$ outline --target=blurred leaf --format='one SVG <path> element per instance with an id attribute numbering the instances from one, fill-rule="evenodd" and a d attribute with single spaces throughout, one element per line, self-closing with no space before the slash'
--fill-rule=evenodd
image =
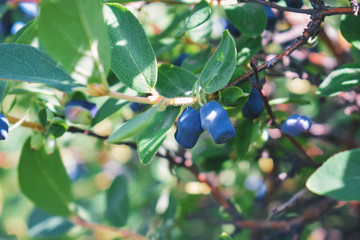
<path id="1" fill-rule="evenodd" d="M 279 98 L 271 99 L 269 102 L 269 103 L 271 106 L 279 104 L 292 103 L 300 105 L 306 105 L 311 104 L 311 102 L 305 99 L 297 98 L 293 98 L 289 97 L 291 98 Z"/>
<path id="2" fill-rule="evenodd" d="M 360 165 L 360 148 L 355 149 L 346 151 L 336 154 L 328 159 L 325 163 L 314 172 L 306 182 L 306 187 L 311 191 L 317 194 L 332 197 L 339 200 L 346 201 L 360 201 L 360 183 L 359 179 Z"/>
<path id="3" fill-rule="evenodd" d="M 70 92 L 75 87 L 79 87 L 80 85 L 75 84 L 71 77 L 65 73 L 62 69 L 60 69 L 56 63 L 42 51 L 36 48 L 30 46 L 19 44 L 0 44 L 0 78 L 4 80 L 22 81 L 24 82 L 43 83 L 64 92 Z"/>
<path id="4" fill-rule="evenodd" d="M 219 235 L 219 240 L 232 240 L 232 239 L 227 233 L 223 232 L 224 233 L 221 233 L 220 237 Z"/>
<path id="5" fill-rule="evenodd" d="M 209 60 L 203 69 L 200 75 L 200 85 L 204 88 L 206 93 L 212 93 L 220 89 L 226 85 L 229 81 L 235 69 L 236 59 L 236 52 L 234 39 L 233 39 L 228 30 L 224 31 L 222 39 L 218 48 Z"/>
<path id="6" fill-rule="evenodd" d="M 128 103 L 128 101 L 119 99 L 110 98 L 104 102 L 98 110 L 90 126 L 94 126 L 98 123 L 115 113 Z M 116 92 L 120 92 L 128 95 L 135 96 L 136 94 L 137 93 L 130 89 L 125 86 L 123 86 Z"/>
<path id="7" fill-rule="evenodd" d="M 253 3 L 248 3 L 240 5 L 230 5 L 224 8 L 227 16 L 231 22 L 236 28 L 240 30 L 241 33 L 251 37 L 256 37 L 260 35 L 265 29 L 267 23 L 267 19 L 265 10 L 263 6 L 259 4 Z"/>
<path id="8" fill-rule="evenodd" d="M 164 38 L 153 42 L 152 45 L 153 48 L 156 56 L 158 56 L 168 51 L 169 51 L 173 48 L 178 44 L 178 42 L 175 38 L 167 37 L 169 38 Z"/>
<path id="9" fill-rule="evenodd" d="M 120 227 L 125 225 L 129 214 L 129 201 L 127 183 L 127 179 L 123 176 L 117 176 L 114 180 L 110 187 L 107 191 L 106 200 L 106 210 L 105 214 L 107 219 L 114 225 Z"/>
<path id="10" fill-rule="evenodd" d="M 5 3 L 1 2 L 0 5 L 0 19 L 7 10 L 8 8 L 8 5 Z"/>
<path id="11" fill-rule="evenodd" d="M 211 47 L 208 47 L 207 49 L 199 51 L 197 54 L 190 56 L 184 60 L 182 64 L 181 63 L 181 67 L 193 72 L 196 73 L 200 72 L 203 67 L 206 63 L 211 53 Z"/>
<path id="12" fill-rule="evenodd" d="M 359 49 L 358 49 L 353 46 L 350 48 L 350 50 L 351 54 L 355 62 L 360 62 L 360 53 Z"/>
<path id="13" fill-rule="evenodd" d="M 238 52 L 237 55 L 237 65 L 241 65 L 244 64 L 254 56 L 258 51 L 262 49 L 262 40 L 261 36 L 255 37 L 256 38 L 249 37 L 245 35 L 241 35 L 241 37 L 237 40 L 236 44 L 236 48 Z"/>
<path id="14" fill-rule="evenodd" d="M 198 79 L 196 75 L 189 71 L 169 64 L 161 64 L 158 69 L 158 80 L 156 86 L 157 91 L 163 96 L 168 98 L 184 96 L 188 95 L 192 92 L 193 86 Z"/>
<path id="15" fill-rule="evenodd" d="M 39 38 L 41 45 L 53 58 L 57 60 L 64 69 L 68 73 L 77 81 L 83 84 L 90 83 L 102 83 L 106 78 L 107 73 L 110 67 L 110 48 L 107 29 L 103 17 L 101 3 L 97 0 L 42 0 L 40 15 L 38 20 Z"/>
<path id="16" fill-rule="evenodd" d="M 21 44 L 25 44 L 30 45 L 33 41 L 37 33 L 37 21 L 38 20 L 34 19 L 30 21 L 14 35 L 11 41 L 11 42 Z"/>
<path id="17" fill-rule="evenodd" d="M 70 209 L 70 205 L 73 200 L 73 197 L 71 191 L 71 183 L 61 159 L 59 151 L 56 146 L 52 155 L 48 155 L 43 147 L 38 150 L 32 150 L 29 137 L 24 144 L 21 154 L 18 169 L 19 184 L 22 192 L 39 207 L 52 214 L 69 216 L 72 212 Z"/>
<path id="18" fill-rule="evenodd" d="M 155 86 L 157 78 L 157 66 L 155 54 L 145 33 L 141 25 L 135 16 L 126 8 L 118 4 L 112 4 L 104 5 L 104 13 L 110 36 L 110 40 L 112 48 L 112 63 L 111 68 L 121 82 L 122 82 L 130 88 L 142 93 L 150 92 Z"/>
<path id="19" fill-rule="evenodd" d="M 108 143 L 120 143 L 124 140 L 130 137 L 140 133 L 146 128 L 149 126 L 152 120 L 155 116 L 156 114 L 159 110 L 161 103 L 140 114 L 132 118 L 128 121 L 123 124 L 120 128 L 110 135 L 108 139 L 107 140 Z"/>
<path id="20" fill-rule="evenodd" d="M 254 125 L 253 121 L 248 119 L 244 118 L 239 124 L 236 130 L 235 142 L 237 157 L 240 160 L 244 158 L 248 151 L 249 145 L 251 144 L 253 132 L 253 125 Z"/>
<path id="21" fill-rule="evenodd" d="M 235 86 L 227 88 L 219 93 L 220 101 L 221 102 L 223 106 L 230 107 L 241 107 L 245 105 L 247 101 L 248 97 L 248 95 L 245 95 L 241 88 Z"/>
<path id="22" fill-rule="evenodd" d="M 40 238 L 51 238 L 58 237 L 63 235 L 71 229 L 75 225 L 63 217 L 51 215 L 44 211 L 36 207 L 32 212 L 29 218 L 27 223 L 28 227 L 28 232 L 31 237 Z"/>
<path id="23" fill-rule="evenodd" d="M 5 96 L 6 92 L 7 85 L 7 81 L 0 81 L 0 102 L 2 102 Z"/>
<path id="24" fill-rule="evenodd" d="M 332 96 L 336 95 L 341 92 L 348 90 L 360 84 L 360 62 L 356 62 L 354 63 L 346 64 L 335 70 L 330 73 L 320 85 L 316 93 L 321 96 Z"/>
<path id="25" fill-rule="evenodd" d="M 175 108 L 173 107 L 168 107 L 163 111 L 157 112 L 150 122 L 149 118 L 150 125 L 138 136 L 137 141 L 137 146 L 140 160 L 142 164 L 148 164 L 152 159 L 161 145 L 165 139 L 167 135 L 168 130 L 170 129 L 174 122 L 180 111 L 180 107 Z"/>
<path id="26" fill-rule="evenodd" d="M 354 30 L 356 29 L 360 29 L 360 18 L 351 14 L 346 14 L 342 16 L 340 25 L 340 29 L 341 33 L 347 41 L 351 43 L 355 47 L 360 50 L 360 31 Z"/>
<path id="27" fill-rule="evenodd" d="M 209 19 L 210 19 L 211 13 L 211 9 L 209 5 L 206 1 L 202 0 L 202 1 L 195 5 L 195 6 L 192 10 L 189 17 L 185 23 L 185 25 L 182 31 L 179 33 L 177 34 L 179 35 L 183 34 L 185 31 L 190 30 L 199 26 Z"/>

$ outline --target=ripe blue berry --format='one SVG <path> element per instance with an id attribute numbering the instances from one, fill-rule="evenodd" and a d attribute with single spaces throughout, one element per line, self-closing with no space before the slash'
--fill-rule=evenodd
<path id="1" fill-rule="evenodd" d="M 310 118 L 306 116 L 301 116 L 297 114 L 295 114 L 291 116 L 281 125 L 281 131 L 286 134 L 293 136 L 299 135 L 301 133 L 309 130 L 311 126 L 312 122 Z"/>
<path id="2" fill-rule="evenodd" d="M 241 33 L 229 20 L 226 20 L 226 24 L 225 28 L 228 29 L 232 36 L 237 37 L 238 37 L 242 34 Z"/>
<path id="3" fill-rule="evenodd" d="M 303 0 L 285 0 L 287 7 L 296 8 L 301 8 L 303 5 Z"/>
<path id="4" fill-rule="evenodd" d="M 146 110 L 144 109 L 149 106 L 148 104 L 133 102 L 131 102 L 129 106 L 131 110 L 135 113 L 138 113 L 144 111 L 142 110 Z"/>
<path id="5" fill-rule="evenodd" d="M 242 113 L 244 117 L 250 119 L 254 119 L 260 116 L 264 108 L 264 104 L 261 97 L 260 93 L 256 90 L 258 89 L 253 88 L 250 93 L 249 99 L 248 100 L 244 107 L 242 109 Z"/>
<path id="6" fill-rule="evenodd" d="M 178 120 L 178 128 L 175 134 L 175 138 L 178 143 L 185 148 L 193 148 L 196 143 L 197 142 L 200 135 L 203 131 L 203 128 L 201 127 L 200 114 L 199 112 L 191 107 L 189 107 L 185 109 L 181 115 Z"/>
<path id="7" fill-rule="evenodd" d="M 0 112 L 0 140 L 5 140 L 7 138 L 8 134 L 9 122 L 7 118 L 3 115 Z"/>
<path id="8" fill-rule="evenodd" d="M 203 129 L 207 130 L 211 135 L 215 143 L 219 144 L 224 143 L 235 137 L 236 132 L 231 122 L 227 112 L 218 102 L 212 101 L 201 107 L 200 112 L 201 125 Z"/>
<path id="9" fill-rule="evenodd" d="M 277 20 L 278 19 L 276 15 L 270 7 L 266 6 L 264 6 L 264 8 L 266 12 L 267 18 L 267 22 L 266 29 L 272 31 L 276 28 L 275 27 Z"/>
<path id="10" fill-rule="evenodd" d="M 180 67 L 182 63 L 185 59 L 189 57 L 189 54 L 181 53 L 183 54 L 181 54 L 174 60 L 173 64 L 176 66 Z"/>
<path id="11" fill-rule="evenodd" d="M 70 121 L 74 123 L 85 124 L 87 125 L 91 123 L 92 119 L 94 118 L 96 114 L 98 109 L 97 110 L 96 104 L 83 100 L 71 100 L 66 106 L 64 110 L 65 115 Z"/>

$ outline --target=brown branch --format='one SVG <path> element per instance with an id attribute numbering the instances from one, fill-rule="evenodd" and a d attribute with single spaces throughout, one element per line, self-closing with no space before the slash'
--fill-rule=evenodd
<path id="1" fill-rule="evenodd" d="M 24 121 L 19 125 L 25 127 L 38 131 L 43 131 L 44 129 L 42 125 L 41 124 L 28 121 Z M 10 123 L 14 124 L 20 121 L 20 119 L 15 117 L 10 116 L 6 116 L 6 117 L 9 121 Z"/>

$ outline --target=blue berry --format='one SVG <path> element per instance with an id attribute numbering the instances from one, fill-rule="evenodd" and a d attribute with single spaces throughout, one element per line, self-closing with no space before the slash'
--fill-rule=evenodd
<path id="1" fill-rule="evenodd" d="M 225 28 L 229 30 L 229 32 L 233 35 L 231 36 L 238 37 L 242 34 L 241 33 L 228 19 L 226 22 L 226 24 Z"/>
<path id="2" fill-rule="evenodd" d="M 20 2 L 18 5 L 21 10 L 27 15 L 33 18 L 34 18 L 38 15 L 39 11 L 39 8 L 37 3 L 31 2 Z"/>
<path id="3" fill-rule="evenodd" d="M 16 34 L 19 30 L 25 26 L 26 24 L 20 21 L 18 21 L 14 23 L 11 28 L 10 31 L 12 35 Z"/>
<path id="4" fill-rule="evenodd" d="M 174 61 L 173 64 L 176 66 L 180 67 L 182 63 L 185 59 L 189 57 L 189 55 L 184 53 L 180 54 Z"/>
<path id="5" fill-rule="evenodd" d="M 7 118 L 3 115 L 0 112 L 0 140 L 5 140 L 7 138 L 8 134 L 9 122 Z"/>
<path id="6" fill-rule="evenodd" d="M 97 110 L 96 104 L 89 102 L 85 100 L 71 100 L 65 107 L 64 111 L 65 115 L 70 121 L 74 123 L 85 124 L 87 125 L 91 123 L 92 119 L 94 118 L 96 114 L 98 109 Z"/>
<path id="7" fill-rule="evenodd" d="M 266 6 L 264 6 L 264 8 L 266 12 L 267 18 L 267 22 L 266 29 L 272 31 L 276 28 L 275 27 L 277 20 L 278 19 L 276 15 L 270 7 Z"/>
<path id="8" fill-rule="evenodd" d="M 148 104 L 133 102 L 131 102 L 129 106 L 131 110 L 135 113 L 138 113 L 144 111 L 142 110 L 146 110 L 144 109 L 149 106 Z"/>
<path id="9" fill-rule="evenodd" d="M 301 8 L 303 5 L 303 0 L 285 0 L 287 7 L 296 8 Z"/>
<path id="10" fill-rule="evenodd" d="M 201 107 L 200 112 L 201 125 L 203 129 L 204 129 L 210 133 L 215 143 L 219 144 L 224 143 L 230 140 L 235 137 L 236 132 L 231 122 L 227 112 L 218 102 L 212 101 Z"/>
<path id="11" fill-rule="evenodd" d="M 196 110 L 191 107 L 189 107 L 185 109 L 181 115 L 178 120 L 178 128 L 175 134 L 175 138 L 178 143 L 185 148 L 193 148 L 196 143 L 197 142 L 200 135 L 203 132 L 203 128 L 201 126 L 200 115 L 199 111 Z"/>
<path id="12" fill-rule="evenodd" d="M 264 104 L 262 100 L 261 96 L 257 89 L 253 88 L 252 87 L 248 101 L 242 109 L 242 113 L 244 117 L 250 119 L 254 119 L 260 116 L 264 108 Z"/>
<path id="13" fill-rule="evenodd" d="M 303 132 L 305 132 L 307 131 L 311 128 L 312 122 L 310 118 L 306 116 L 301 116 L 297 114 L 295 114 L 291 116 L 281 125 L 281 131 L 286 134 L 293 136 L 296 136 Z"/>

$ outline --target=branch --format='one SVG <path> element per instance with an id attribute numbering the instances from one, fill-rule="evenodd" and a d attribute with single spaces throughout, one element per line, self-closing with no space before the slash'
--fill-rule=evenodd
<path id="1" fill-rule="evenodd" d="M 41 124 L 28 121 L 22 121 L 20 125 L 21 126 L 22 126 L 38 131 L 42 131 L 44 130 L 42 125 Z M 10 123 L 15 124 L 21 120 L 21 119 L 14 117 L 10 116 L 6 116 L 6 117 L 9 121 Z"/>

